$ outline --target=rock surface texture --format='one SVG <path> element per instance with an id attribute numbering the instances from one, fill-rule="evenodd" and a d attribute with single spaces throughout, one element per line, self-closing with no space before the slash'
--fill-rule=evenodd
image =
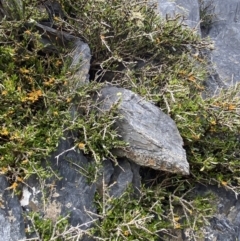
<path id="1" fill-rule="evenodd" d="M 204 228 L 205 237 L 205 241 L 210 241 L 214 240 L 219 241 L 231 241 L 240 240 L 240 199 L 235 196 L 234 194 L 216 186 L 208 187 L 200 186 L 196 188 L 196 192 L 200 194 L 203 192 L 212 192 L 216 196 L 217 206 L 217 211 L 214 217 L 210 220 L 211 225 Z"/>
<path id="2" fill-rule="evenodd" d="M 51 167 L 59 178 L 54 177 L 50 179 L 46 179 L 44 185 L 45 194 L 42 189 L 43 184 L 39 182 L 37 176 L 32 176 L 27 182 L 28 188 L 24 190 L 23 194 L 24 202 L 21 203 L 26 212 L 35 211 L 42 213 L 42 217 L 47 218 L 51 220 L 56 221 L 60 215 L 63 217 L 69 216 L 68 219 L 71 225 L 79 230 L 84 236 L 84 230 L 92 226 L 93 220 L 97 217 L 90 215 L 95 212 L 93 201 L 96 189 L 96 184 L 89 185 L 85 176 L 80 173 L 78 168 L 82 169 L 86 168 L 88 162 L 81 152 L 76 152 L 73 148 L 72 150 L 73 144 L 70 140 L 63 140 L 59 145 L 57 150 L 50 159 Z M 44 203 L 42 198 L 44 198 Z"/>
<path id="3" fill-rule="evenodd" d="M 25 226 L 23 217 L 22 213 L 22 210 L 18 197 L 12 195 L 12 191 L 6 189 L 10 186 L 9 185 L 5 177 L 6 176 L 0 175 L 0 195 L 1 193 L 0 200 L 0 241 L 18 241 L 25 240 Z"/>
<path id="4" fill-rule="evenodd" d="M 240 81 L 240 73 L 239 69 L 240 57 L 240 2 L 237 0 L 226 1 L 222 0 L 206 0 L 205 3 L 205 10 L 207 15 L 211 16 L 211 22 L 205 28 L 204 35 L 209 36 L 214 41 L 215 49 L 211 53 L 211 61 L 220 79 L 227 85 L 233 84 Z"/>
<path id="5" fill-rule="evenodd" d="M 130 145 L 124 150 L 116 150 L 116 155 L 126 157 L 141 166 L 145 166 L 174 173 L 180 173 L 185 175 L 189 174 L 189 165 L 186 159 L 186 154 L 183 148 L 183 142 L 181 137 L 173 120 L 154 105 L 146 101 L 141 97 L 129 90 L 115 87 L 106 87 L 101 90 L 99 101 L 102 102 L 100 107 L 103 111 L 108 110 L 114 105 L 118 103 L 118 111 L 121 117 L 116 124 L 119 133 L 124 141 L 125 141 Z"/>

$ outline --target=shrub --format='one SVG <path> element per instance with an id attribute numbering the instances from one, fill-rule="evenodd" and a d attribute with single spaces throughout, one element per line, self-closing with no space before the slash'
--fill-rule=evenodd
<path id="1" fill-rule="evenodd" d="M 173 228 L 177 229 L 189 227 L 195 232 L 204 224 L 214 210 L 208 198 L 193 196 L 191 191 L 196 183 L 218 184 L 232 190 L 237 194 L 239 190 L 239 95 L 239 85 L 220 91 L 216 96 L 203 98 L 205 90 L 204 81 L 208 73 L 202 50 L 208 47 L 209 42 L 200 39 L 193 30 L 183 27 L 180 15 L 174 19 L 163 20 L 155 13 L 155 7 L 142 1 L 116 0 L 107 1 L 93 0 L 74 1 L 70 0 L 61 0 L 65 20 L 56 15 L 52 18 L 55 28 L 69 32 L 84 39 L 90 46 L 92 53 L 91 70 L 93 74 L 90 85 L 82 86 L 73 92 L 69 91 L 70 76 L 75 73 L 68 72 L 69 60 L 66 56 L 69 49 L 61 47 L 56 54 L 41 55 L 41 50 L 45 47 L 40 42 L 41 35 L 32 28 L 27 28 L 25 23 L 31 19 L 39 20 L 41 16 L 37 10 L 38 1 L 25 1 L 21 20 L 15 21 L 3 19 L 1 23 L 1 35 L 0 40 L 3 44 L 0 48 L 0 86 L 1 94 L 0 117 L 1 127 L 0 131 L 1 169 L 3 173 L 7 172 L 15 177 L 11 188 L 16 189 L 16 183 L 34 172 L 45 178 L 46 171 L 40 168 L 40 161 L 50 155 L 66 132 L 72 132 L 75 143 L 74 148 L 78 148 L 93 157 L 96 162 L 95 173 L 88 172 L 95 179 L 103 156 L 116 161 L 110 150 L 119 147 L 123 148 L 126 144 L 121 141 L 114 127 L 115 120 L 120 117 L 116 115 L 116 106 L 109 112 L 101 115 L 96 111 L 97 107 L 91 96 L 104 85 L 95 81 L 110 81 L 116 85 L 130 89 L 158 106 L 175 120 L 183 140 L 192 174 L 188 177 L 166 174 L 158 180 L 155 187 L 143 187 L 141 198 L 134 200 L 128 191 L 116 200 L 108 196 L 107 191 L 102 198 L 95 198 L 102 221 L 96 224 L 92 234 L 102 240 L 146 240 L 157 240 L 157 236 L 162 232 L 167 232 Z M 72 108 L 78 108 L 79 112 L 74 119 L 70 114 Z M 16 167 L 19 171 L 14 175 Z M 16 58 L 21 54 L 21 60 Z M 38 173 L 39 167 L 43 172 Z M 112 236 L 108 237 L 111 231 Z"/>

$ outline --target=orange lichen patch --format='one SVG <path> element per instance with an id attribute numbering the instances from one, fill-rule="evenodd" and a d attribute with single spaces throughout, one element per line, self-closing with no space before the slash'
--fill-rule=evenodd
<path id="1" fill-rule="evenodd" d="M 23 182 L 23 179 L 21 177 L 17 177 L 17 181 L 19 182 Z"/>
<path id="2" fill-rule="evenodd" d="M 62 65 L 62 61 L 61 60 L 57 60 L 55 63 L 56 66 L 58 66 Z"/>
<path id="3" fill-rule="evenodd" d="M 34 91 L 28 94 L 26 98 L 25 96 L 22 100 L 22 102 L 30 101 L 34 102 L 38 100 L 43 94 L 41 90 L 38 90 Z"/>
<path id="4" fill-rule="evenodd" d="M 8 92 L 5 90 L 3 90 L 1 94 L 4 96 L 6 96 Z"/>
<path id="5" fill-rule="evenodd" d="M 33 78 L 30 76 L 25 75 L 24 78 L 25 79 L 31 84 L 33 83 Z"/>
<path id="6" fill-rule="evenodd" d="M 187 71 L 183 70 L 181 70 L 177 73 L 180 75 L 185 76 L 187 75 Z"/>
<path id="7" fill-rule="evenodd" d="M 212 124 L 210 125 L 216 125 L 216 123 L 217 125 L 216 120 L 212 120 L 210 123 Z"/>
<path id="8" fill-rule="evenodd" d="M 175 229 L 180 229 L 181 228 L 181 224 L 179 223 L 175 223 L 174 226 Z"/>
<path id="9" fill-rule="evenodd" d="M 216 132 L 216 127 L 212 126 L 211 126 L 209 130 L 211 132 Z"/>
<path id="10" fill-rule="evenodd" d="M 79 143 L 78 145 L 79 149 L 83 150 L 85 148 L 85 144 L 83 143 Z"/>
<path id="11" fill-rule="evenodd" d="M 14 182 L 11 186 L 6 189 L 12 189 L 14 192 L 18 186 L 18 183 L 16 182 Z"/>
<path id="12" fill-rule="evenodd" d="M 26 74 L 30 73 L 30 70 L 29 70 L 25 68 L 20 68 L 19 70 L 21 74 Z"/>
<path id="13" fill-rule="evenodd" d="M 44 81 L 43 85 L 44 84 L 46 86 L 50 86 L 54 84 L 55 80 L 55 78 L 51 77 L 53 78 L 49 78 L 49 80 Z"/>
<path id="14" fill-rule="evenodd" d="M 156 38 L 156 43 L 159 44 L 161 43 L 161 40 L 158 38 Z"/>
<path id="15" fill-rule="evenodd" d="M 214 106 L 221 107 L 222 105 L 223 104 L 217 101 L 213 103 L 212 102 L 212 106 Z"/>
<path id="16" fill-rule="evenodd" d="M 205 60 L 202 58 L 201 58 L 197 55 L 192 57 L 196 58 L 195 59 L 202 63 L 205 63 Z"/>
<path id="17" fill-rule="evenodd" d="M 23 32 L 26 34 L 29 35 L 31 34 L 31 31 L 29 30 L 27 30 Z"/>
<path id="18" fill-rule="evenodd" d="M 23 164 L 27 164 L 29 161 L 26 159 L 21 162 Z"/>
<path id="19" fill-rule="evenodd" d="M 206 89 L 202 86 L 198 85 L 196 85 L 197 89 L 200 90 L 200 91 Z"/>
<path id="20" fill-rule="evenodd" d="M 10 139 L 11 140 L 15 140 L 20 138 L 19 134 L 16 132 L 15 132 L 11 134 Z"/>
<path id="21" fill-rule="evenodd" d="M 214 102 L 213 105 L 214 106 L 222 108 L 226 110 L 236 110 L 237 108 L 238 107 L 234 104 L 232 103 L 222 102 L 224 103 L 218 102 Z"/>
<path id="22" fill-rule="evenodd" d="M 193 135 L 192 134 L 192 138 L 195 140 L 199 140 L 201 135 L 200 134 L 196 135 L 197 134 Z"/>
<path id="23" fill-rule="evenodd" d="M 8 168 L 7 167 L 3 167 L 1 168 L 0 169 L 0 174 L 6 174 L 8 172 Z"/>
<path id="24" fill-rule="evenodd" d="M 192 75 L 189 75 L 188 78 L 189 81 L 196 82 L 196 78 Z"/>
<path id="25" fill-rule="evenodd" d="M 0 131 L 0 135 L 5 136 L 7 136 L 9 134 L 9 130 L 8 132 L 7 128 L 3 127 Z"/>
<path id="26" fill-rule="evenodd" d="M 13 110 L 9 110 L 7 113 L 7 115 L 10 115 L 14 113 L 14 111 Z"/>
<path id="27" fill-rule="evenodd" d="M 174 216 L 174 221 L 178 222 L 180 219 L 179 215 L 178 217 L 177 215 L 175 218 Z"/>
<path id="28" fill-rule="evenodd" d="M 236 106 L 232 104 L 229 104 L 228 106 L 228 110 L 235 110 L 236 108 Z"/>
<path id="29" fill-rule="evenodd" d="M 221 181 L 221 183 L 223 186 L 227 186 L 228 183 L 225 181 Z"/>

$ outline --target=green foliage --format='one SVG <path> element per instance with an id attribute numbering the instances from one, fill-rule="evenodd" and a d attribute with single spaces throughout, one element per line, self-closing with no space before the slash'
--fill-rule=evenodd
<path id="1" fill-rule="evenodd" d="M 182 229 L 187 227 L 191 228 L 193 232 L 197 232 L 198 230 L 214 212 L 213 205 L 208 201 L 214 198 L 212 195 L 207 193 L 201 197 L 192 195 L 195 194 L 188 182 L 175 179 L 175 183 L 173 182 L 174 178 L 173 177 L 163 181 L 160 185 L 149 187 L 142 187 L 140 196 L 137 198 L 133 196 L 133 190 L 129 187 L 127 191 L 117 198 L 110 197 L 108 193 L 108 189 L 104 189 L 103 196 L 96 196 L 96 204 L 101 219 L 101 223 L 96 223 L 96 227 L 92 229 L 92 235 L 98 240 L 149 240 L 159 240 L 159 237 L 167 237 L 167 230 L 176 229 Z M 183 194 L 183 190 L 188 190 L 188 191 Z M 175 192 L 171 192 L 174 188 Z"/>
<path id="2" fill-rule="evenodd" d="M 96 204 L 99 209 L 98 211 L 102 219 L 102 223 L 96 224 L 97 228 L 93 229 L 93 233 L 96 238 L 101 238 L 104 240 L 150 240 L 155 240 L 158 236 L 158 231 L 163 227 L 168 226 L 167 222 L 164 222 L 162 216 L 164 212 L 163 205 L 162 207 L 161 199 L 164 199 L 164 190 L 159 190 L 157 193 L 152 190 L 148 189 L 144 189 L 144 194 L 139 199 L 133 198 L 132 190 L 130 187 L 121 197 L 117 198 L 111 198 L 105 193 L 106 196 L 103 198 L 95 198 L 98 200 Z"/>
<path id="3" fill-rule="evenodd" d="M 216 96 L 208 98 L 204 100 L 200 100 L 194 107 L 198 107 L 194 115 L 190 116 L 183 112 L 181 113 L 182 119 L 186 124 L 190 122 L 191 124 L 185 126 L 180 124 L 178 125 L 181 130 L 182 135 L 185 139 L 185 145 L 188 153 L 188 157 L 191 162 L 192 167 L 192 171 L 197 178 L 208 179 L 210 178 L 220 183 L 225 186 L 229 184 L 230 186 L 237 182 L 235 181 L 239 175 L 239 155 L 237 151 L 240 146 L 238 139 L 239 139 L 239 116 L 238 112 L 240 101 L 238 94 L 239 93 L 240 85 L 238 85 L 231 87 L 227 90 L 223 90 Z M 236 192 L 240 188 L 236 186 Z"/>
<path id="4" fill-rule="evenodd" d="M 231 186 L 239 174 L 238 167 L 239 163 L 236 151 L 239 147 L 238 137 L 239 129 L 238 113 L 239 101 L 237 94 L 239 86 L 220 91 L 217 96 L 202 99 L 205 90 L 204 81 L 207 75 L 207 65 L 201 50 L 207 48 L 211 43 L 201 39 L 190 29 L 182 27 L 180 16 L 175 19 L 162 20 L 156 15 L 154 6 L 141 2 L 120 0 L 109 2 L 96 0 L 76 2 L 62 0 L 62 5 L 66 12 L 75 15 L 70 21 L 73 31 L 80 32 L 82 37 L 90 44 L 93 55 L 92 66 L 102 70 L 102 77 L 104 81 L 106 71 L 112 71 L 112 81 L 123 87 L 133 90 L 153 102 L 170 115 L 175 121 L 183 138 L 193 176 L 199 181 L 203 181 L 209 178 L 218 182 L 226 182 Z"/>
<path id="5" fill-rule="evenodd" d="M 240 184 L 239 169 L 240 144 L 239 139 L 240 126 L 239 115 L 239 98 L 240 84 L 225 90 L 220 90 L 216 96 L 203 98 L 205 90 L 204 81 L 207 75 L 207 65 L 201 50 L 207 48 L 209 43 L 200 39 L 193 30 L 182 26 L 180 15 L 174 19 L 162 20 L 155 12 L 155 7 L 143 1 L 115 0 L 108 1 L 92 0 L 75 1 L 71 0 L 60 0 L 66 16 L 66 20 L 53 16 L 54 25 L 60 30 L 71 32 L 84 39 L 90 46 L 92 54 L 91 70 L 96 73 L 95 80 L 108 80 L 109 76 L 114 84 L 130 89 L 158 106 L 173 118 L 184 141 L 184 145 L 191 168 L 191 174 L 188 178 L 175 175 L 166 176 L 154 187 L 142 188 L 142 193 L 139 199 L 134 199 L 129 189 L 121 198 L 110 198 L 106 190 L 102 197 L 95 198 L 101 220 L 94 227 L 92 235 L 102 240 L 157 240 L 158 235 L 173 229 L 179 229 L 189 227 L 196 233 L 214 211 L 211 201 L 214 197 L 195 197 L 191 190 L 196 183 L 212 183 L 221 185 L 238 193 Z M 45 179 L 48 174 L 47 169 L 41 168 L 41 160 L 48 157 L 56 148 L 60 139 L 71 133 L 74 140 L 74 149 L 78 149 L 93 158 L 95 162 L 86 173 L 92 181 L 96 179 L 103 158 L 108 157 L 116 161 L 111 151 L 118 147 L 124 148 L 126 144 L 121 141 L 114 125 L 115 121 L 121 117 L 117 115 L 117 104 L 108 112 L 100 113 L 93 97 L 103 84 L 94 81 L 73 91 L 71 79 L 75 71 L 68 71 L 69 64 L 68 47 L 57 46 L 57 53 L 46 54 L 44 45 L 41 41 L 41 35 L 33 26 L 25 23 L 31 20 L 38 20 L 47 14 L 39 12 L 38 1 L 29 1 L 25 0 L 20 15 L 21 21 L 1 20 L 0 72 L 0 165 L 2 173 L 16 172 L 13 184 L 36 172 Z M 52 236 L 53 224 L 50 220 L 43 220 L 37 215 L 33 217 L 36 229 L 43 240 L 47 240 Z M 57 228 L 61 229 L 66 224 L 61 222 Z M 15 190 L 16 184 L 10 187 Z"/>
<path id="6" fill-rule="evenodd" d="M 27 230 L 29 234 L 30 233 L 37 233 L 38 240 L 45 241 L 53 240 L 60 241 L 64 239 L 66 240 L 70 235 L 70 233 L 66 234 L 65 231 L 66 231 L 68 226 L 69 226 L 67 218 L 63 218 L 60 216 L 55 222 L 50 219 L 44 218 L 40 216 L 40 215 L 36 213 L 32 213 L 28 218 L 30 219 L 32 224 L 33 228 L 32 230 Z"/>
<path id="7" fill-rule="evenodd" d="M 215 18 L 214 10 L 215 8 L 213 0 L 209 1 L 203 0 L 199 0 L 200 10 L 200 17 L 201 21 L 200 26 L 203 30 L 209 28 L 213 22 L 214 16 Z"/>
<path id="8" fill-rule="evenodd" d="M 196 62 L 191 61 L 186 53 L 191 53 L 196 48 L 207 46 L 193 31 L 182 27 L 180 15 L 175 19 L 164 21 L 155 13 L 155 7 L 144 2 L 131 1 L 127 0 L 107 1 L 98 1 L 94 0 L 77 2 L 75 1 L 66 1 L 62 0 L 62 4 L 66 11 L 72 13 L 75 17 L 70 20 L 72 31 L 78 32 L 89 43 L 93 55 L 92 68 L 101 69 L 103 74 L 107 71 L 113 71 L 114 75 L 111 81 L 115 80 L 120 85 L 131 89 L 143 95 L 147 98 L 156 102 L 160 100 L 162 94 L 168 82 L 175 78 L 183 79 L 185 83 L 187 78 L 179 76 L 179 72 L 186 71 L 186 76 L 196 74 L 195 78 L 199 77 L 199 70 L 196 66 Z M 122 71 L 124 65 L 125 71 Z M 144 65 L 140 68 L 137 66 Z"/>
<path id="9" fill-rule="evenodd" d="M 114 123 L 117 116 L 114 107 L 111 111 L 104 113 L 100 113 L 96 111 L 97 107 L 92 98 L 93 94 L 103 85 L 92 82 L 91 84 L 72 90 L 73 83 L 71 78 L 74 72 L 68 70 L 69 64 L 69 58 L 66 52 L 72 49 L 60 48 L 58 53 L 45 53 L 45 45 L 40 41 L 41 36 L 33 27 L 29 28 L 22 22 L 15 23 L 10 21 L 3 20 L 1 23 L 2 30 L 5 34 L 1 36 L 1 41 L 7 44 L 0 47 L 0 81 L 1 85 L 0 122 L 0 165 L 3 173 L 9 172 L 10 169 L 18 168 L 22 174 L 22 177 L 31 175 L 34 164 L 39 176 L 45 176 L 46 172 L 40 172 L 39 165 L 42 159 L 48 157 L 56 148 L 60 139 L 63 138 L 66 132 L 72 132 L 75 143 L 75 148 L 83 150 L 87 154 L 92 155 L 97 163 L 104 157 L 114 158 L 110 151 L 113 148 L 126 145 L 118 139 L 118 135 L 115 130 Z M 9 28 L 14 28 L 10 31 L 9 32 Z"/>

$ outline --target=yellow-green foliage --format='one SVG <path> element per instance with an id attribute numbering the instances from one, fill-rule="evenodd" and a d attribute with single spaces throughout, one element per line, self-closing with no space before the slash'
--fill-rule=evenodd
<path id="1" fill-rule="evenodd" d="M 68 70 L 69 63 L 70 59 L 65 57 L 67 52 L 72 50 L 70 49 L 59 48 L 59 54 L 44 54 L 43 50 L 45 46 L 39 41 L 41 37 L 39 33 L 32 28 L 27 28 L 23 21 L 16 22 L 4 20 L 1 23 L 2 32 L 1 41 L 3 44 L 0 48 L 0 88 L 1 93 L 0 114 L 0 167 L 2 167 L 2 173 L 11 172 L 17 167 L 22 174 L 22 177 L 36 172 L 40 175 L 41 173 L 37 167 L 41 161 L 52 153 L 56 148 L 59 141 L 67 131 L 73 132 L 73 137 L 75 141 L 75 149 L 81 149 L 87 154 L 93 154 L 95 161 L 99 162 L 104 157 L 110 156 L 114 158 L 110 152 L 112 148 L 125 145 L 122 141 L 117 140 L 118 135 L 113 127 L 114 122 L 117 117 L 113 108 L 110 112 L 103 114 L 96 113 L 96 107 L 92 100 L 92 96 L 101 86 L 101 84 L 93 83 L 83 86 L 78 89 L 72 90 L 72 77 L 73 71 Z M 73 109 L 76 109 L 74 117 L 70 115 Z M 19 177 L 15 177 L 19 180 L 23 180 Z"/>
<path id="2" fill-rule="evenodd" d="M 239 117 L 239 98 L 237 94 L 239 90 L 239 85 L 219 92 L 217 97 L 203 99 L 202 95 L 205 90 L 203 82 L 207 75 L 206 63 L 200 49 L 207 48 L 210 43 L 203 40 L 192 30 L 182 27 L 180 16 L 175 19 L 162 21 L 156 14 L 154 6 L 141 2 L 124 0 L 104 1 L 89 0 L 80 2 L 63 0 L 62 5 L 66 12 L 75 15 L 70 21 L 72 28 L 82 36 L 90 44 L 93 56 L 93 66 L 103 70 L 113 70 L 114 74 L 114 82 L 121 86 L 131 89 L 157 105 L 171 116 L 175 120 L 184 141 L 193 175 L 205 181 L 210 175 L 212 180 L 227 182 L 231 185 L 239 174 L 239 165 L 237 149 L 239 149 Z M 137 60 L 145 63 L 141 68 L 137 68 Z M 125 65 L 124 72 L 118 69 Z"/>
<path id="3" fill-rule="evenodd" d="M 211 216 L 214 210 L 209 201 L 214 197 L 209 193 L 201 197 L 194 197 L 189 191 L 183 195 L 182 191 L 191 187 L 184 181 L 180 181 L 172 177 L 168 179 L 167 177 L 165 181 L 162 180 L 162 183 L 150 188 L 142 187 L 142 193 L 139 198 L 133 197 L 133 190 L 130 188 L 118 198 L 112 198 L 108 196 L 108 190 L 106 189 L 104 194 L 104 198 L 96 197 L 96 204 L 98 208 L 98 211 L 102 218 L 100 223 L 96 222 L 96 226 L 92 231 L 95 238 L 101 238 L 104 240 L 159 240 L 159 237 L 165 237 L 169 230 L 174 229 L 181 229 L 189 227 L 193 230 L 197 231 L 199 227 L 201 227 L 206 219 Z M 173 188 L 174 192 L 169 191 L 169 185 Z"/>
<path id="4" fill-rule="evenodd" d="M 201 49 L 207 48 L 208 43 L 202 40 L 191 30 L 181 25 L 181 18 L 162 20 L 155 12 L 155 8 L 143 1 L 117 0 L 106 1 L 94 0 L 61 0 L 62 7 L 65 12 L 66 21 L 55 16 L 54 23 L 60 30 L 68 31 L 82 38 L 89 44 L 92 54 L 92 71 L 97 72 L 104 81 L 104 71 L 110 71 L 116 85 L 130 89 L 158 106 L 175 120 L 184 142 L 191 173 L 190 177 L 182 177 L 175 175 L 165 175 L 155 187 L 143 189 L 139 200 L 134 200 L 127 191 L 121 198 L 112 200 L 107 194 L 96 201 L 102 222 L 96 224 L 93 235 L 107 240 L 157 240 L 158 229 L 191 227 L 193 231 L 198 229 L 212 212 L 211 204 L 207 198 L 193 196 L 190 190 L 197 183 L 216 183 L 239 193 L 239 163 L 240 151 L 239 133 L 240 129 L 239 108 L 239 85 L 218 92 L 218 96 L 201 98 L 206 91 L 203 82 L 207 76 L 206 65 Z M 117 117 L 115 105 L 109 113 L 98 114 L 96 105 L 92 100 L 92 95 L 103 86 L 93 82 L 74 91 L 69 91 L 71 73 L 68 69 L 70 59 L 65 57 L 69 49 L 59 48 L 59 53 L 52 55 L 40 55 L 43 46 L 39 40 L 41 36 L 33 27 L 29 30 L 24 23 L 30 19 L 39 19 L 39 15 L 34 10 L 38 1 L 24 1 L 23 21 L 2 20 L 1 31 L 0 64 L 0 89 L 1 93 L 0 114 L 0 164 L 3 173 L 17 167 L 21 173 L 21 177 L 25 177 L 39 169 L 41 158 L 45 158 L 55 149 L 60 138 L 68 131 L 72 131 L 76 147 L 93 157 L 98 165 L 104 156 L 114 159 L 111 150 L 116 147 L 124 147 L 124 143 L 119 140 L 119 136 L 113 126 Z M 79 110 L 75 115 L 69 116 L 73 107 Z M 87 173 L 96 179 L 97 166 L 94 173 Z M 108 237 L 110 232 L 113 237 Z"/>
<path id="5" fill-rule="evenodd" d="M 37 232 L 37 237 L 36 239 L 45 241 L 52 240 L 61 241 L 61 240 L 69 238 L 70 240 L 74 240 L 73 235 L 74 231 L 72 232 L 67 232 L 66 229 L 69 225 L 67 219 L 67 217 L 64 218 L 60 216 L 55 222 L 52 220 L 41 216 L 40 214 L 36 213 L 31 213 L 28 217 L 29 221 L 30 219 L 33 225 L 34 224 L 32 228 L 30 230 L 29 226 L 26 230 L 29 234 L 36 234 Z"/>

